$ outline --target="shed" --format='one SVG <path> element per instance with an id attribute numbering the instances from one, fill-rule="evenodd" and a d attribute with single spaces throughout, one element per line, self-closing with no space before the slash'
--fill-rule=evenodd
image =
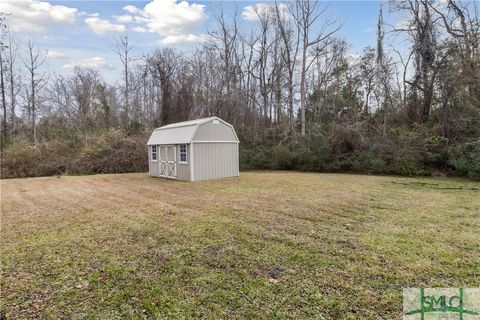
<path id="1" fill-rule="evenodd" d="M 211 117 L 171 124 L 155 129 L 152 133 L 147 143 L 149 156 L 149 175 L 155 177 L 171 178 L 186 181 L 195 181 L 239 176 L 239 140 L 232 125 L 217 117 Z"/>

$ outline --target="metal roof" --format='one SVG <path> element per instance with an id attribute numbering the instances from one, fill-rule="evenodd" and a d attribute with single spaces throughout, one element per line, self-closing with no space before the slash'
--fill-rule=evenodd
<path id="1" fill-rule="evenodd" d="M 154 130 L 159 130 L 178 127 L 195 125 L 202 124 L 214 119 L 220 120 L 219 118 L 215 117 L 209 117 L 207 118 L 203 118 L 174 123 L 172 124 L 166 125 L 156 129 Z"/>
<path id="2" fill-rule="evenodd" d="M 191 126 L 186 126 L 166 128 L 162 127 L 154 130 L 151 135 L 147 143 L 148 145 L 171 144 L 181 144 L 190 143 L 196 130 L 197 125 L 189 125 Z"/>
<path id="3" fill-rule="evenodd" d="M 146 145 L 174 144 L 187 144 L 191 142 L 199 125 L 210 121 L 215 119 L 220 121 L 224 123 L 233 128 L 231 125 L 222 120 L 217 117 L 211 117 L 207 118 L 204 118 L 175 123 L 160 127 L 154 130 L 151 135 Z M 236 138 L 236 132 L 235 135 Z"/>

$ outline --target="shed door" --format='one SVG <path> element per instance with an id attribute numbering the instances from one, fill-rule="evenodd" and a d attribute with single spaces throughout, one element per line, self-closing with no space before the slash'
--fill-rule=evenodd
<path id="1" fill-rule="evenodd" d="M 166 177 L 166 146 L 160 146 L 158 147 L 159 171 L 159 175 L 162 177 Z"/>
<path id="2" fill-rule="evenodd" d="M 159 151 L 159 168 L 160 176 L 163 177 L 177 179 L 176 156 L 176 146 L 172 145 L 168 145 L 166 146 L 160 146 Z"/>

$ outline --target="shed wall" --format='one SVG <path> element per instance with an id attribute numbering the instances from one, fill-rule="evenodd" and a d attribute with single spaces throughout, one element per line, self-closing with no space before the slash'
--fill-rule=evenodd
<path id="1" fill-rule="evenodd" d="M 151 160 L 151 146 L 149 146 L 148 149 L 149 168 L 149 175 L 152 176 L 159 177 L 159 163 Z M 158 158 L 158 155 L 157 156 Z"/>
<path id="2" fill-rule="evenodd" d="M 176 147 L 177 174 L 177 180 L 189 181 L 191 180 L 190 173 L 190 145 L 186 143 L 187 151 L 187 164 L 179 163 L 180 159 L 180 149 L 179 145 L 175 145 Z M 149 146 L 148 154 L 149 160 L 149 172 L 150 176 L 159 177 L 159 161 L 151 161 L 151 146 Z M 160 153 L 157 155 L 158 159 L 165 157 Z M 158 144 L 158 149 L 160 146 Z"/>
<path id="3" fill-rule="evenodd" d="M 202 180 L 211 179 L 239 176 L 239 170 L 238 143 L 233 142 L 231 143 L 193 143 L 193 172 L 195 181 Z"/>
<path id="4" fill-rule="evenodd" d="M 186 181 L 190 181 L 190 153 L 190 145 L 186 143 L 187 153 L 187 164 L 184 164 L 180 163 L 180 149 L 179 145 L 176 146 L 177 152 L 176 158 L 177 160 L 177 179 L 179 180 Z"/>
<path id="5" fill-rule="evenodd" d="M 237 141 L 234 133 L 232 128 L 225 124 L 220 121 L 218 124 L 214 124 L 212 120 L 208 122 L 200 125 L 199 126 L 192 141 Z"/>

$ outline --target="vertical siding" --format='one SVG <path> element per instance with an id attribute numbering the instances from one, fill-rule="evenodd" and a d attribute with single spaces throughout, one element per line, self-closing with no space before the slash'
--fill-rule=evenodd
<path id="1" fill-rule="evenodd" d="M 218 124 L 214 124 L 212 120 L 208 122 L 200 125 L 199 126 L 192 141 L 237 141 L 234 134 L 233 129 L 229 126 L 225 124 L 220 121 Z"/>
<path id="2" fill-rule="evenodd" d="M 190 145 L 188 144 L 186 145 L 187 149 L 187 164 L 180 164 L 180 148 L 178 144 L 176 148 L 177 152 L 176 158 L 177 160 L 177 179 L 179 180 L 186 181 L 190 181 Z"/>
<path id="3" fill-rule="evenodd" d="M 238 151 L 238 143 L 193 143 L 193 153 L 194 181 L 238 176 L 238 168 L 239 164 Z"/>
<path id="4" fill-rule="evenodd" d="M 190 145 L 187 144 L 187 160 L 188 164 L 179 164 L 180 157 L 179 150 L 180 149 L 178 145 L 176 146 L 177 172 L 177 180 L 190 181 Z M 159 177 L 159 162 L 151 161 L 151 145 L 149 148 L 149 172 L 150 176 Z M 165 161 L 167 152 L 167 147 L 158 145 L 157 150 L 157 158 Z M 173 158 L 173 154 L 171 152 L 171 147 L 169 151 L 169 157 Z"/>
<path id="5" fill-rule="evenodd" d="M 149 146 L 148 151 L 149 170 L 150 177 L 151 176 L 159 177 L 159 163 L 151 160 L 152 159 L 151 154 L 151 146 Z M 157 145 L 157 147 L 157 160 L 158 158 L 158 151 L 159 149 Z"/>

